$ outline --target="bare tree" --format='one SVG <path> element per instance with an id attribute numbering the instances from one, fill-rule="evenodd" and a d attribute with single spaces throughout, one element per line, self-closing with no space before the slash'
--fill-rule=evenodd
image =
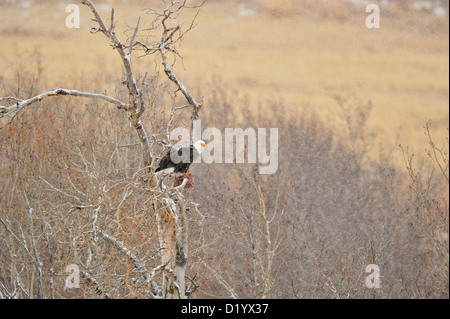
<path id="1" fill-rule="evenodd" d="M 257 169 L 252 170 L 239 166 L 236 170 L 238 174 L 244 177 L 244 185 L 247 185 L 249 193 L 247 199 L 230 205 L 225 198 L 216 195 L 217 205 L 222 216 L 220 220 L 221 227 L 227 235 L 227 240 L 241 243 L 243 251 L 249 257 L 247 262 L 237 263 L 248 267 L 251 276 L 240 274 L 251 287 L 252 295 L 257 298 L 267 299 L 271 297 L 275 279 L 279 274 L 276 268 L 276 258 L 289 247 L 288 234 L 290 230 L 290 226 L 286 224 L 283 216 L 286 210 L 288 189 L 288 185 L 279 185 L 273 199 L 265 188 L 265 184 L 262 177 L 257 174 Z M 206 260 L 201 261 L 232 298 L 238 298 L 239 294 L 234 287 L 235 282 L 227 282 Z"/>
<path id="2" fill-rule="evenodd" d="M 107 24 L 92 1 L 84 0 L 80 2 L 91 10 L 96 26 L 90 30 L 92 34 L 101 33 L 110 40 L 112 47 L 118 54 L 122 62 L 125 78 L 122 83 L 126 88 L 127 96 L 125 100 L 103 94 L 63 88 L 57 88 L 23 99 L 17 96 L 0 97 L 0 118 L 4 127 L 13 125 L 20 114 L 29 110 L 31 106 L 51 97 L 60 96 L 81 97 L 114 104 L 125 115 L 140 143 L 141 164 L 132 176 L 112 176 L 113 171 L 106 172 L 105 178 L 99 178 L 98 158 L 93 154 L 88 154 L 76 148 L 68 152 L 79 164 L 77 172 L 69 175 L 68 180 L 71 190 L 41 178 L 40 182 L 50 190 L 70 199 L 70 206 L 63 217 L 58 217 L 60 224 L 70 235 L 65 241 L 82 269 L 81 274 L 94 287 L 94 291 L 106 298 L 114 296 L 115 288 L 106 282 L 106 273 L 97 271 L 99 264 L 107 270 L 107 261 L 99 261 L 99 251 L 107 252 L 106 243 L 132 263 L 131 280 L 144 286 L 142 296 L 158 298 L 186 298 L 195 291 L 196 283 L 187 285 L 185 280 L 188 257 L 188 228 L 187 213 L 197 211 L 197 205 L 182 195 L 187 178 L 180 185 L 161 189 L 152 176 L 153 168 L 159 157 L 154 150 L 158 147 L 168 148 L 172 145 L 169 136 L 175 122 L 182 117 L 182 112 L 190 109 L 191 124 L 196 119 L 202 106 L 176 76 L 169 61 L 168 54 L 180 57 L 179 46 L 186 33 L 193 28 L 196 15 L 187 29 L 183 28 L 178 18 L 183 10 L 198 8 L 204 4 L 189 6 L 186 1 L 170 0 L 161 11 L 147 10 L 153 19 L 148 28 L 142 28 L 139 18 L 126 42 L 121 41 L 117 35 L 113 8 Z M 162 116 L 155 120 L 149 130 L 143 122 L 144 114 L 155 112 L 155 105 L 149 105 L 149 98 L 145 94 L 147 73 L 138 82 L 132 62 L 136 51 L 141 51 L 145 55 L 159 55 L 167 78 L 175 85 L 175 90 L 183 93 L 186 103 L 172 107 L 169 118 L 161 123 Z M 122 231 L 120 210 L 127 205 L 140 205 L 135 212 L 146 224 L 144 213 L 154 215 L 159 245 L 156 250 L 161 256 L 160 262 L 150 269 L 140 254 L 123 242 L 117 234 L 108 233 L 114 223 Z M 20 235 L 11 228 L 11 221 L 0 219 L 2 226 L 16 243 L 25 250 L 35 266 L 37 298 L 47 297 L 43 293 L 41 251 L 35 241 L 34 209 L 26 197 L 29 219 L 29 244 L 25 238 L 19 225 Z M 50 242 L 55 230 L 50 226 L 55 219 L 41 210 L 42 215 L 40 227 L 45 235 L 42 244 L 48 251 L 48 258 L 55 258 Z M 2 284 L 0 291 L 3 297 L 16 298 L 22 272 L 20 269 L 11 280 L 12 292 Z M 160 41 L 147 42 L 149 35 L 161 31 Z M 68 169 L 73 166 L 73 162 L 61 159 L 60 164 Z M 116 159 L 113 153 L 105 167 L 111 168 Z M 26 296 L 33 297 L 31 290 L 22 289 Z M 75 214 L 87 214 L 86 217 L 71 219 Z M 77 181 L 77 173 L 85 177 L 84 182 Z M 155 277 L 160 274 L 164 277 L 160 285 Z M 116 219 L 109 218 L 109 211 L 115 211 Z M 53 280 L 51 281 L 50 296 L 54 296 Z M 54 273 L 53 264 L 48 271 Z M 117 151 L 120 146 L 114 141 Z M 98 121 L 102 126 L 102 117 Z M 145 196 L 149 197 L 141 204 Z"/>
<path id="3" fill-rule="evenodd" d="M 429 270 L 424 279 L 429 283 L 431 288 L 429 292 L 431 296 L 448 298 L 449 262 L 449 213 L 448 200 L 449 178 L 448 137 L 443 145 L 438 145 L 432 137 L 431 128 L 431 123 L 429 120 L 424 127 L 425 133 L 428 139 L 429 148 L 425 149 L 429 160 L 428 166 L 421 170 L 417 169 L 414 163 L 414 156 L 408 149 L 400 145 L 403 152 L 404 160 L 409 179 L 409 189 L 410 193 L 409 202 L 405 209 L 412 226 L 423 242 L 428 256 L 427 261 L 427 267 Z"/>

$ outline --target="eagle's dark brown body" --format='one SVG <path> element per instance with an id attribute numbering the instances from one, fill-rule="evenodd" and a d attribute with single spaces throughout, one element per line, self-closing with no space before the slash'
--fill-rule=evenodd
<path id="1" fill-rule="evenodd" d="M 177 151 L 179 163 L 176 163 L 176 160 L 171 158 L 171 153 L 172 149 L 167 151 L 165 155 L 161 159 L 159 163 L 158 167 L 155 172 L 158 172 L 164 170 L 173 168 L 173 172 L 178 173 L 187 173 L 190 166 L 194 160 L 198 155 L 198 152 L 193 145 L 188 146 L 190 147 L 184 146 L 185 147 L 180 147 Z"/>

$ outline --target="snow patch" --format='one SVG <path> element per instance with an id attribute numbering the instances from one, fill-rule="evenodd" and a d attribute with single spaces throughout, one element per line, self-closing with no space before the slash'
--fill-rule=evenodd
<path id="1" fill-rule="evenodd" d="M 246 3 L 241 3 L 243 2 L 237 4 L 237 6 L 238 14 L 241 16 L 255 16 L 258 12 L 258 10 L 254 7 Z"/>
<path id="2" fill-rule="evenodd" d="M 410 7 L 411 9 L 419 11 L 423 11 L 422 10 L 430 12 L 437 16 L 447 16 L 448 14 L 447 9 L 441 6 L 437 5 L 431 1 L 415 1 Z"/>
<path id="3" fill-rule="evenodd" d="M 437 16 L 447 16 L 448 14 L 447 9 L 443 7 L 435 7 L 433 10 L 433 14 L 435 14 Z"/>
<path id="4" fill-rule="evenodd" d="M 411 6 L 412 9 L 417 10 L 431 10 L 433 6 L 433 5 L 431 1 L 415 1 Z"/>
<path id="5" fill-rule="evenodd" d="M 27 1 L 22 1 L 22 7 L 26 9 L 30 8 L 32 4 L 33 3 L 29 0 L 25 0 Z"/>
<path id="6" fill-rule="evenodd" d="M 353 5 L 358 6 L 366 6 L 371 3 L 369 2 L 371 1 L 365 0 L 346 0 L 347 2 L 351 2 Z"/>

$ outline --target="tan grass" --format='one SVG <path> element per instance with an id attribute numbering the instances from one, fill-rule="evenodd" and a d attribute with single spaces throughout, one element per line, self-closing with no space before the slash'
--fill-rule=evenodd
<path id="1" fill-rule="evenodd" d="M 237 89 L 239 93 L 248 97 L 249 104 L 254 107 L 268 99 L 282 99 L 285 107 L 279 111 L 295 114 L 299 108 L 315 111 L 329 121 L 333 121 L 335 105 L 329 94 L 355 94 L 372 101 L 373 109 L 368 128 L 375 132 L 375 145 L 381 144 L 387 149 L 400 143 L 410 146 L 415 153 L 422 154 L 426 140 L 421 126 L 431 118 L 436 141 L 448 136 L 449 61 L 448 25 L 440 19 L 411 12 L 393 11 L 397 18 L 382 18 L 382 29 L 370 30 L 363 25 L 366 15 L 364 9 L 352 8 L 340 1 L 327 5 L 320 1 L 270 1 L 256 0 L 247 2 L 256 8 L 257 15 L 241 16 L 236 8 L 238 1 L 211 1 L 201 11 L 196 29 L 188 35 L 182 47 L 184 61 L 176 66 L 180 78 L 189 86 L 210 82 L 217 78 Z M 64 22 L 67 14 L 63 5 L 48 1 L 24 10 L 19 4 L 0 8 L 0 81 L 11 82 L 19 62 L 27 66 L 27 59 L 37 60 L 48 88 L 69 86 L 82 82 L 86 85 L 91 81 L 98 87 L 102 80 L 97 74 L 103 75 L 106 89 L 111 90 L 114 86 L 113 80 L 121 76 L 122 69 L 117 55 L 113 53 L 106 39 L 100 35 L 88 34 L 92 24 L 89 10 L 82 8 L 82 29 L 65 29 Z M 137 2 L 125 5 L 118 1 L 108 1 L 101 6 L 105 15 L 110 5 L 114 6 L 119 27 L 124 31 L 127 25 L 133 25 L 139 15 L 143 17 L 143 23 L 150 21 Z M 147 58 L 137 61 L 136 67 L 141 74 L 154 71 L 153 60 Z M 208 92 L 201 92 L 208 104 Z M 377 155 L 379 148 L 374 148 L 373 155 Z"/>

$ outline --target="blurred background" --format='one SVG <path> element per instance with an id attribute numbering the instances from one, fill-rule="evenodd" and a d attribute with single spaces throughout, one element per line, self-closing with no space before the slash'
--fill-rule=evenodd
<path id="1" fill-rule="evenodd" d="M 438 139 L 447 135 L 448 117 L 449 82 L 448 1 L 406 1 L 396 0 L 372 1 L 380 6 L 381 29 L 369 29 L 365 27 L 367 1 L 258 0 L 240 1 L 231 0 L 221 1 L 210 0 L 200 10 L 195 29 L 186 36 L 181 48 L 182 61 L 175 66 L 179 77 L 191 86 L 197 86 L 207 105 L 209 96 L 206 92 L 207 85 L 225 86 L 235 89 L 238 96 L 245 96 L 251 110 L 264 100 L 282 101 L 280 112 L 296 114 L 298 110 L 317 113 L 327 121 L 334 123 L 336 107 L 335 95 L 372 102 L 372 108 L 367 124 L 374 136 L 371 152 L 375 157 L 381 151 L 388 151 L 400 143 L 410 146 L 419 157 L 422 153 L 425 139 L 421 128 L 428 119 L 433 121 L 433 132 Z M 111 91 L 121 73 L 121 62 L 108 45 L 107 39 L 87 33 L 93 25 L 89 10 L 81 5 L 81 29 L 69 29 L 65 28 L 66 8 L 70 1 L 0 0 L 0 83 L 4 85 L 13 80 L 17 70 L 24 66 L 38 73 L 45 88 L 62 87 L 76 87 L 77 81 L 102 81 L 104 89 Z M 162 0 L 138 1 L 96 1 L 99 10 L 108 17 L 111 7 L 115 8 L 119 35 L 135 25 L 138 17 L 142 16 L 144 27 L 149 18 L 145 8 L 163 8 Z M 137 73 L 155 73 L 152 59 L 144 58 L 135 60 Z M 193 11 L 179 17 L 189 22 Z"/>
<path id="2" fill-rule="evenodd" d="M 274 175 L 258 175 L 256 165 L 194 164 L 191 170 L 196 186 L 185 191 L 186 197 L 198 204 L 200 213 L 189 211 L 189 253 L 187 273 L 196 285 L 194 298 L 449 298 L 449 187 L 448 168 L 449 84 L 449 2 L 404 0 L 357 1 L 293 0 L 208 0 L 200 9 L 192 30 L 184 36 L 179 57 L 170 57 L 175 73 L 197 100 L 204 99 L 201 111 L 202 128 L 279 127 L 279 168 Z M 21 289 L 15 293 L 20 298 L 150 298 L 156 296 L 120 246 L 131 250 L 149 272 L 161 263 L 152 198 L 142 166 L 138 138 L 121 110 L 101 101 L 64 96 L 46 99 L 18 115 L 12 124 L 0 130 L 0 225 L 0 296 L 10 296 L 19 282 Z M 0 0 L 0 96 L 30 97 L 56 87 L 104 93 L 127 101 L 122 63 L 105 36 L 88 32 L 95 26 L 89 9 L 80 5 L 81 23 L 79 30 L 65 27 L 68 1 L 46 0 Z M 144 53 L 136 49 L 131 59 L 138 82 L 148 73 L 143 91 L 147 109 L 142 118 L 150 136 L 163 137 L 172 106 L 186 103 L 163 72 L 159 55 L 138 57 Z M 117 34 L 123 42 L 129 41 L 137 20 L 141 16 L 139 39 L 149 42 L 162 35 L 146 31 L 152 20 L 148 8 L 160 10 L 165 7 L 161 0 L 93 1 L 107 22 L 114 7 Z M 79 289 L 63 290 L 66 265 L 75 263 L 90 274 Z M 378 264 L 381 272 L 381 289 L 369 289 L 364 282 L 368 264 Z M 380 29 L 366 28 L 366 5 L 375 2 L 380 7 Z M 198 10 L 183 10 L 178 22 L 187 30 Z M 11 233 L 16 233 L 36 251 L 27 254 Z M 115 240 L 95 237 L 95 227 L 114 236 Z M 189 125 L 189 114 L 183 114 L 175 125 Z M 162 147 L 152 140 L 152 147 L 157 155 Z M 39 272 L 34 261 L 39 257 L 43 264 Z M 85 208 L 74 211 L 74 204 Z"/>

